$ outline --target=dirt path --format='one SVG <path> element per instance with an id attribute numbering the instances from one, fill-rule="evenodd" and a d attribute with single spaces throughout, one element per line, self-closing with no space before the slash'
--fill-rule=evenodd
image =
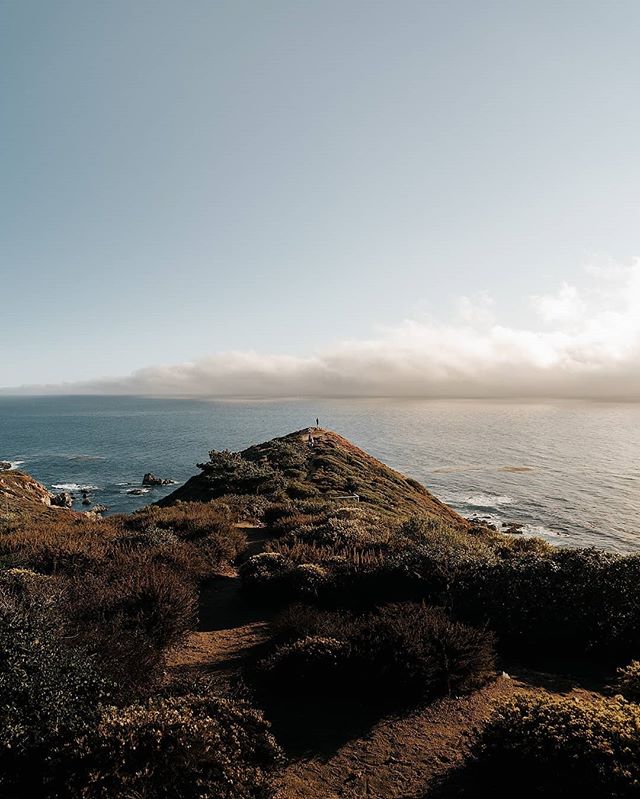
<path id="1" fill-rule="evenodd" d="M 519 694 L 540 692 L 576 696 L 594 695 L 570 681 L 548 675 L 529 673 L 513 677 L 503 676 L 493 683 L 468 696 L 442 699 L 404 716 L 383 718 L 365 734 L 348 741 L 328 757 L 315 756 L 291 762 L 285 770 L 277 799 L 413 799 L 423 799 L 442 777 L 462 763 L 478 730 L 496 706 Z"/>
<path id="2" fill-rule="evenodd" d="M 502 679 L 465 698 L 440 700 L 419 711 L 403 717 L 382 719 L 366 735 L 349 741 L 329 758 L 311 758 L 291 763 L 284 773 L 278 799 L 359 799 L 364 796 L 379 799 L 410 799 L 421 796 L 434 780 L 462 761 L 470 742 L 473 728 L 488 716 L 495 704 L 508 698 L 522 688 L 515 680 Z"/>
<path id="3" fill-rule="evenodd" d="M 237 677 L 243 662 L 267 639 L 269 613 L 248 602 L 241 589 L 241 582 L 236 569 L 226 575 L 217 578 L 201 589 L 199 605 L 199 621 L 198 630 L 192 632 L 180 649 L 173 652 L 169 659 L 168 667 L 171 677 L 201 676 L 205 675 L 213 680 L 222 694 L 233 693 Z M 262 528 L 239 524 L 245 530 L 248 540 L 247 554 L 252 555 L 262 551 L 266 539 Z"/>

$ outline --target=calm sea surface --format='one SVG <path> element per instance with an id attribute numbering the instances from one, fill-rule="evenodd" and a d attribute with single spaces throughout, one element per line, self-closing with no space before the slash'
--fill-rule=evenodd
<path id="1" fill-rule="evenodd" d="M 61 398 L 0 398 L 0 460 L 11 460 L 53 490 L 89 491 L 93 500 L 107 505 L 110 511 L 130 511 L 174 489 L 153 489 L 141 497 L 126 493 L 149 471 L 182 482 L 197 471 L 195 464 L 206 459 L 209 449 L 238 449 L 313 424 L 317 415 L 322 426 L 335 430 L 396 469 L 426 484 L 436 495 L 466 516 L 478 515 L 496 522 L 522 522 L 527 532 L 544 535 L 560 545 L 596 545 L 617 551 L 640 551 L 640 404 L 594 403 L 566 401 L 547 402 L 369 400 L 205 401 L 99 397 L 65 397 Z"/>

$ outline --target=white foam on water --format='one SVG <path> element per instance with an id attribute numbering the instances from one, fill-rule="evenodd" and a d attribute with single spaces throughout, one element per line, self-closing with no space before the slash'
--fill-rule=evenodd
<path id="1" fill-rule="evenodd" d="M 52 488 L 65 491 L 85 491 L 98 490 L 98 486 L 87 484 L 82 485 L 75 483 L 61 483 L 57 484 L 52 484 Z"/>
<path id="2" fill-rule="evenodd" d="M 521 529 L 524 535 L 535 537 L 550 537 L 555 538 L 562 537 L 563 534 L 552 530 L 540 524 L 523 524 Z"/>
<path id="3" fill-rule="evenodd" d="M 476 494 L 466 498 L 465 503 L 475 507 L 489 508 L 498 507 L 504 505 L 510 505 L 514 503 L 514 499 L 510 496 L 502 495 Z"/>

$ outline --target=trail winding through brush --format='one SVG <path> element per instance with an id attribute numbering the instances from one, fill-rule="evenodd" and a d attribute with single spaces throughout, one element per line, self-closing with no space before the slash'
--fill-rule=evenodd
<path id="1" fill-rule="evenodd" d="M 248 601 L 242 590 L 240 577 L 235 567 L 227 574 L 216 578 L 201 589 L 199 604 L 199 620 L 198 629 L 190 633 L 184 643 L 171 654 L 168 665 L 171 677 L 206 676 L 212 679 L 222 694 L 233 693 L 234 685 L 243 663 L 253 651 L 267 640 L 269 621 L 272 614 Z M 248 544 L 246 552 L 249 556 L 263 551 L 266 538 L 264 528 L 240 524 L 247 536 Z"/>

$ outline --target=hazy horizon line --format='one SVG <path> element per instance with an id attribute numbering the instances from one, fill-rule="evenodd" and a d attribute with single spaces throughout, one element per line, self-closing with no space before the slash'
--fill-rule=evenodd
<path id="1" fill-rule="evenodd" d="M 500 322 L 492 297 L 486 293 L 473 297 L 459 296 L 452 319 L 406 319 L 393 326 L 379 327 L 372 336 L 339 341 L 314 354 L 298 355 L 241 350 L 217 352 L 194 361 L 146 366 L 123 376 L 99 377 L 74 382 L 25 384 L 0 388 L 1 395 L 112 395 L 223 398 L 335 397 L 475 399 L 538 398 L 640 401 L 640 258 L 624 264 L 609 261 L 603 266 L 587 266 L 583 285 L 579 287 L 562 281 L 556 293 L 526 297 L 538 321 L 534 327 L 515 327 Z"/>

